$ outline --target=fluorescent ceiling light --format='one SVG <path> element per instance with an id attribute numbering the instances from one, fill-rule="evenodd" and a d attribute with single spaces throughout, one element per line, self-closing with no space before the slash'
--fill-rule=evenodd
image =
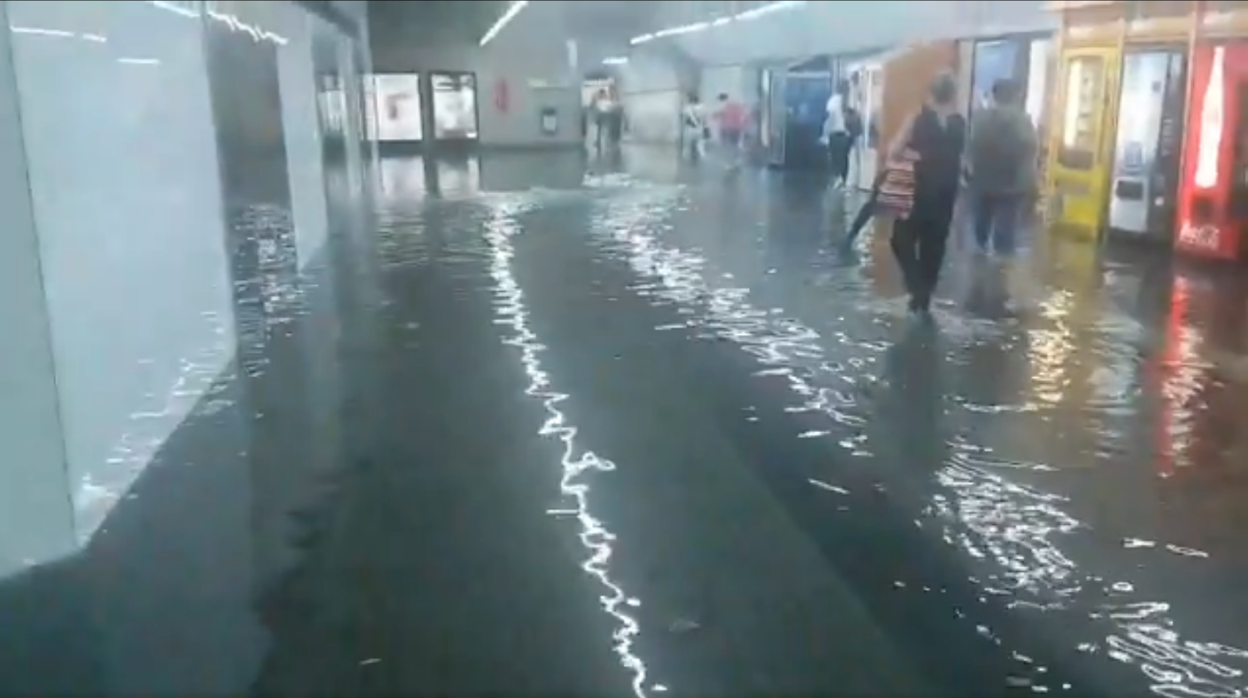
<path id="1" fill-rule="evenodd" d="M 757 19 L 782 10 L 798 8 L 806 5 L 806 0 L 780 0 L 737 13 L 691 24 L 668 28 L 634 37 L 630 41 L 630 45 L 636 45 L 662 38 L 699 32 L 704 30 L 728 25 L 734 22 Z"/>
<path id="2" fill-rule="evenodd" d="M 628 63 L 629 59 L 623 56 L 618 56 L 616 57 L 608 57 L 603 59 L 602 63 L 606 65 L 624 65 Z"/>
<path id="3" fill-rule="evenodd" d="M 495 38 L 508 23 L 510 23 L 515 16 L 528 5 L 528 0 L 515 0 L 510 5 L 500 18 L 493 24 L 480 40 L 479 44 L 482 48 Z"/>

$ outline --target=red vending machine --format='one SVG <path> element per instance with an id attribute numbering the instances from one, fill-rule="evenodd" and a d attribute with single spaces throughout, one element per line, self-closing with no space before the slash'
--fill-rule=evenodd
<path id="1" fill-rule="evenodd" d="M 1195 48 L 1192 70 L 1192 86 L 1186 132 L 1186 152 L 1175 247 L 1180 251 L 1211 258 L 1240 259 L 1248 233 L 1248 42 L 1206 43 Z"/>

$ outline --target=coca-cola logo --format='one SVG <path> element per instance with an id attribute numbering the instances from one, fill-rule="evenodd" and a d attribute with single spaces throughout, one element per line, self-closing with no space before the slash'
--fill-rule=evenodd
<path id="1" fill-rule="evenodd" d="M 1218 227 L 1211 225 L 1195 225 L 1188 223 L 1181 228 L 1180 235 L 1180 242 L 1189 247 L 1207 250 L 1217 250 L 1220 246 L 1220 233 Z"/>

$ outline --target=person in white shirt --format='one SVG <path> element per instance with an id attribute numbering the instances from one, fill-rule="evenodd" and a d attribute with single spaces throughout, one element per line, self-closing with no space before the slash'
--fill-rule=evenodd
<path id="1" fill-rule="evenodd" d="M 705 113 L 697 94 L 690 94 L 682 111 L 682 128 L 684 145 L 692 157 L 697 158 L 703 154 L 708 130 Z"/>
<path id="2" fill-rule="evenodd" d="M 848 174 L 851 140 L 846 119 L 846 99 L 849 89 L 848 81 L 841 79 L 833 93 L 829 98 L 826 105 L 827 116 L 824 127 L 824 138 L 828 145 L 831 171 L 834 183 L 837 188 L 844 187 Z"/>
<path id="3" fill-rule="evenodd" d="M 609 142 L 610 119 L 615 108 L 615 104 L 609 92 L 605 88 L 599 90 L 591 102 L 590 109 L 595 129 L 595 146 L 597 150 L 601 150 L 605 141 Z"/>

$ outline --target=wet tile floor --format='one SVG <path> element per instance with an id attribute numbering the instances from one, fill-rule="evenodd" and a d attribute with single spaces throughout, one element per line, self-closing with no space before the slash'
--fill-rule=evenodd
<path id="1" fill-rule="evenodd" d="M 0 582 L 0 684 L 7 694 L 524 695 L 1096 695 L 1237 696 L 1248 684 L 1247 552 L 1237 538 L 1248 522 L 1245 439 L 1247 273 L 1175 263 L 1162 253 L 1037 236 L 1013 265 L 952 253 L 933 324 L 907 319 L 892 259 L 870 238 L 852 255 L 829 244 L 838 211 L 809 176 L 679 165 L 670 154 L 636 149 L 613 163 L 550 155 L 494 155 L 460 163 L 383 160 L 377 237 L 337 243 L 319 276 L 258 285 L 235 372 L 221 380 L 213 404 L 187 421 L 83 555 Z"/>

